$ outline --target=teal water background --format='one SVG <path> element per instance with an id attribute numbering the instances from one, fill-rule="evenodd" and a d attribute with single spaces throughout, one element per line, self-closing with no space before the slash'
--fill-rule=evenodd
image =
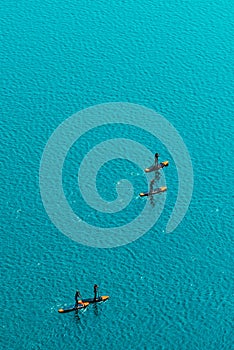
<path id="1" fill-rule="evenodd" d="M 233 330 L 233 228 L 232 211 L 233 169 L 232 165 L 233 143 L 233 9 L 232 2 L 227 0 L 203 1 L 122 1 L 28 0 L 15 1 L 9 0 L 0 8 L 1 24 L 1 176 L 1 349 L 114 349 L 232 349 L 234 341 Z M 41 200 L 39 186 L 39 169 L 42 152 L 49 137 L 60 123 L 77 111 L 96 104 L 119 101 L 140 104 L 153 109 L 167 118 L 179 132 L 188 148 L 194 169 L 194 191 L 192 201 L 185 218 L 172 234 L 166 234 L 164 230 L 174 204 L 175 196 L 169 190 L 164 212 L 152 230 L 136 241 L 126 246 L 113 249 L 98 249 L 81 245 L 71 240 L 56 229 L 47 216 Z M 73 314 L 61 315 L 56 312 L 59 307 L 73 302 L 75 289 L 79 288 L 84 296 L 91 296 L 93 283 L 99 284 L 102 294 L 111 295 L 110 301 L 96 308 L 90 307 L 79 318 Z M 154 147 L 172 163 L 165 172 L 169 189 L 177 185 L 176 168 L 166 149 L 155 139 Z M 139 142 L 147 144 L 147 138 L 143 136 Z M 110 175 L 102 187 L 109 186 Z M 76 160 L 73 155 L 72 171 Z"/>

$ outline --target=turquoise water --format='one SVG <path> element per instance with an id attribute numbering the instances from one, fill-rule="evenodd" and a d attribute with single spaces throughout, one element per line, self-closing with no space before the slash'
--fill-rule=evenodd
<path id="1" fill-rule="evenodd" d="M 46 0 L 42 2 L 31 0 L 9 1 L 1 9 L 1 123 L 1 322 L 1 348 L 6 349 L 197 349 L 232 349 L 234 340 L 232 327 L 233 317 L 233 222 L 232 218 L 233 196 L 232 140 L 233 96 L 233 5 L 229 0 L 201 1 L 132 1 Z M 76 243 L 57 230 L 48 217 L 41 201 L 39 185 L 39 167 L 43 150 L 48 139 L 57 126 L 72 114 L 87 107 L 102 103 L 119 101 L 130 102 L 146 106 L 162 114 L 178 130 L 188 149 L 194 168 L 194 191 L 189 209 L 183 221 L 171 235 L 164 232 L 176 195 L 169 189 L 164 210 L 156 225 L 142 237 L 128 245 L 111 249 L 93 248 Z M 102 294 L 111 296 L 110 301 L 95 308 L 90 306 L 85 313 L 61 315 L 56 312 L 59 307 L 73 302 L 75 290 L 79 288 L 84 296 L 91 296 L 93 283 L 99 284 Z M 178 186 L 176 167 L 166 149 L 156 140 L 149 146 L 147 136 L 142 135 L 139 141 L 153 151 L 157 149 L 171 164 L 165 171 L 168 189 Z M 64 184 L 71 204 L 79 194 L 74 193 L 76 184 L 70 177 L 80 156 L 71 151 L 70 160 L 65 163 Z M 105 175 L 107 169 L 103 166 L 97 186 L 107 199 L 114 200 L 105 189 L 121 176 L 121 172 Z M 133 183 L 136 193 L 142 191 L 138 176 L 133 175 Z M 137 167 L 127 163 L 130 171 L 142 175 Z M 115 220 L 129 220 L 122 212 Z M 136 139 L 140 136 L 133 132 L 130 136 Z M 87 140 L 89 146 L 93 139 Z"/>

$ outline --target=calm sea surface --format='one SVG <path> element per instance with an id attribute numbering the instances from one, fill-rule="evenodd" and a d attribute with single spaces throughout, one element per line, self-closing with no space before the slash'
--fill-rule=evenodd
<path id="1" fill-rule="evenodd" d="M 17 350 L 26 349 L 72 349 L 226 350 L 233 349 L 234 338 L 233 331 L 234 306 L 233 281 L 233 161 L 233 4 L 227 0 L 202 1 L 158 0 L 103 1 L 76 0 L 25 0 L 15 1 L 9 0 L 0 8 L 1 26 L 1 119 L 0 123 L 1 165 L 1 304 L 0 323 L 1 349 Z M 128 137 L 161 154 L 161 160 L 167 159 L 171 162 L 165 173 L 168 189 L 164 211 L 152 229 L 136 241 L 118 248 L 100 249 L 82 245 L 62 234 L 51 222 L 42 204 L 39 185 L 39 168 L 44 146 L 54 130 L 67 118 L 78 111 L 97 104 L 120 101 L 143 105 L 160 113 L 177 129 L 188 149 L 194 168 L 194 191 L 190 206 L 184 219 L 172 234 L 166 234 L 165 228 L 175 203 L 178 186 L 176 167 L 167 149 L 155 138 L 150 144 L 148 136 L 132 130 L 126 131 Z M 108 171 L 108 164 L 100 170 L 97 187 L 106 200 L 114 200 L 115 182 L 129 174 L 136 194 L 147 188 L 142 169 L 131 163 L 121 164 L 117 159 L 115 172 Z M 79 154 L 74 149 L 65 163 L 63 183 L 64 191 L 75 209 L 81 197 L 76 183 L 77 167 L 94 142 L 93 134 L 88 134 Z M 73 303 L 75 291 L 78 287 L 84 297 L 92 296 L 94 283 L 99 284 L 101 294 L 110 295 L 110 301 L 97 307 L 89 306 L 85 313 L 60 315 L 56 309 Z M 134 214 L 134 200 L 129 211 L 115 214 L 112 219 L 112 225 L 128 221 Z M 84 203 L 80 207 L 82 218 L 91 223 L 96 217 L 92 209 Z M 101 141 L 104 130 L 100 129 L 97 135 Z"/>

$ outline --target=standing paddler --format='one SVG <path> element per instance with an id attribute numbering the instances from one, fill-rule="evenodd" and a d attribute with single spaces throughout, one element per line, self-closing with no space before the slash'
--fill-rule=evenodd
<path id="1" fill-rule="evenodd" d="M 94 300 L 97 300 L 98 292 L 98 286 L 96 283 L 94 286 Z"/>
<path id="2" fill-rule="evenodd" d="M 79 303 L 78 297 L 79 298 L 81 298 L 81 295 L 79 290 L 77 290 L 75 294 L 75 307 L 77 307 Z"/>

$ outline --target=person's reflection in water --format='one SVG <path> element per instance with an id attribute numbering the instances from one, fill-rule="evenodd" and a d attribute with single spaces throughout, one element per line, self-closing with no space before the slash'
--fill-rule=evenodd
<path id="1" fill-rule="evenodd" d="M 75 319 L 78 325 L 80 323 L 80 319 L 79 314 L 77 309 L 74 314 Z"/>
<path id="2" fill-rule="evenodd" d="M 160 179 L 161 177 L 161 174 L 159 170 L 156 170 L 155 173 L 154 179 L 157 183 Z M 158 183 L 157 186 L 155 187 L 158 187 Z"/>
<path id="3" fill-rule="evenodd" d="M 153 208 L 155 205 L 155 198 L 153 194 L 152 196 L 152 194 L 154 187 L 159 187 L 159 183 L 158 183 L 161 177 L 161 175 L 160 171 L 156 170 L 154 174 L 154 179 L 152 179 L 150 183 L 149 196 L 150 203 L 152 206 Z"/>
<path id="4" fill-rule="evenodd" d="M 155 206 L 155 202 L 154 198 L 152 194 L 153 188 L 155 181 L 155 179 L 153 179 L 152 181 L 151 179 L 149 193 L 149 198 L 151 206 L 153 207 Z"/>
<path id="5" fill-rule="evenodd" d="M 96 303 L 94 303 L 93 306 L 95 316 L 98 316 L 99 312 L 98 307 Z"/>

